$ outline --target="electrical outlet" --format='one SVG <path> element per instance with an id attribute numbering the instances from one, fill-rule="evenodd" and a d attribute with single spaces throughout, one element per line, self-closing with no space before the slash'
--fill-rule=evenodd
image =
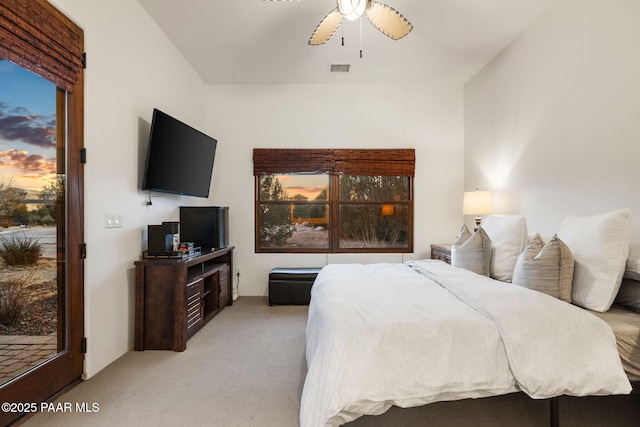
<path id="1" fill-rule="evenodd" d="M 235 268 L 235 273 L 236 277 L 240 277 L 240 270 L 239 268 Z"/>

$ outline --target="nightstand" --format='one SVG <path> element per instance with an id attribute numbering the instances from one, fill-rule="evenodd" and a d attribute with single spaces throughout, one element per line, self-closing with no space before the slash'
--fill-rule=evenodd
<path id="1" fill-rule="evenodd" d="M 436 259 L 444 261 L 449 264 L 451 264 L 451 250 L 452 244 L 431 244 L 431 259 Z"/>

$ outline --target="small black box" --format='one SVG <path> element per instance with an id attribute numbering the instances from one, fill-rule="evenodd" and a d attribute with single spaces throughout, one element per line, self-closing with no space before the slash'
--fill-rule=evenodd
<path id="1" fill-rule="evenodd" d="M 229 208 L 217 206 L 199 206 L 191 207 L 181 206 L 179 210 L 180 224 L 180 235 L 181 241 L 188 242 L 193 242 L 195 247 L 201 247 L 203 251 L 215 250 L 228 247 L 229 243 Z"/>
<path id="2" fill-rule="evenodd" d="M 162 222 L 162 225 L 148 225 L 147 229 L 148 253 L 150 255 L 169 255 L 178 248 L 174 247 L 174 243 L 177 243 L 177 236 L 180 232 L 179 222 Z"/>
<path id="3" fill-rule="evenodd" d="M 321 268 L 274 268 L 269 275 L 269 305 L 272 306 L 276 304 L 285 305 L 308 305 L 311 297 L 310 295 L 312 286 Z"/>

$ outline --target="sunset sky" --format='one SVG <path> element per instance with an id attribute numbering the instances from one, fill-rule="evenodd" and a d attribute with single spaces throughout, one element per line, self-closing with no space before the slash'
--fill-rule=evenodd
<path id="1" fill-rule="evenodd" d="M 16 187 L 27 189 L 41 189 L 42 185 L 54 179 L 56 170 L 55 153 L 55 96 L 56 89 L 55 85 L 5 60 L 0 60 L 0 181 L 7 183 L 12 177 Z"/>
<path id="2" fill-rule="evenodd" d="M 305 196 L 310 200 L 315 199 L 320 193 L 324 189 L 328 187 L 328 175 L 280 175 L 278 178 L 290 197 L 292 197 L 298 194 Z"/>

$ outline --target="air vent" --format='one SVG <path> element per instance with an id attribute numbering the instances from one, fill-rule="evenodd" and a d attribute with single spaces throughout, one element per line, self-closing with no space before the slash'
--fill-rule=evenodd
<path id="1" fill-rule="evenodd" d="M 350 69 L 350 64 L 330 64 L 330 67 L 329 72 L 332 73 L 348 73 Z"/>

